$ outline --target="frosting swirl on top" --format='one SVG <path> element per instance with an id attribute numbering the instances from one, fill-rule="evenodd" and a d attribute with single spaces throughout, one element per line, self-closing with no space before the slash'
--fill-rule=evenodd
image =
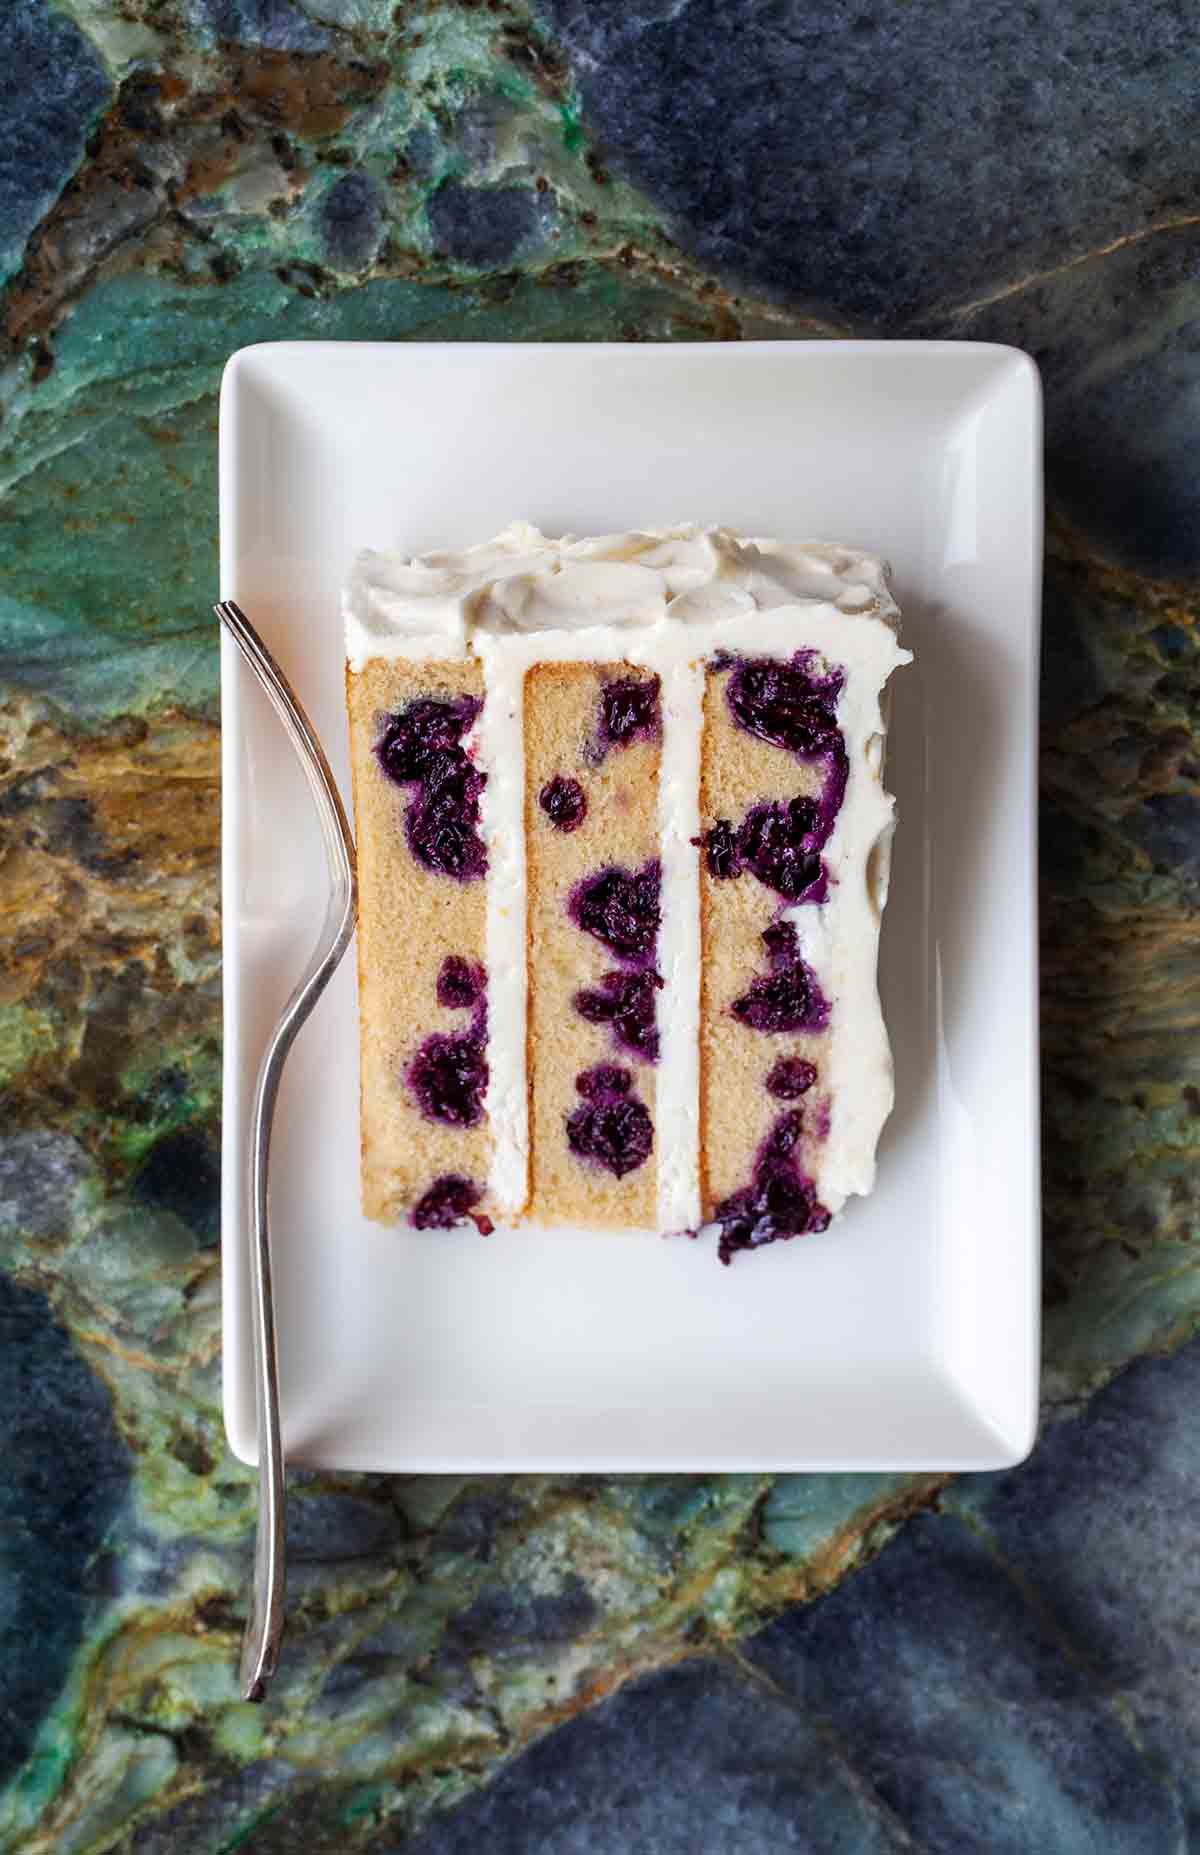
<path id="1" fill-rule="evenodd" d="M 603 627 L 623 631 L 655 627 L 667 621 L 691 624 L 734 619 L 739 613 L 819 603 L 848 614 L 895 615 L 884 567 L 875 556 L 842 547 L 741 537 L 724 528 L 685 524 L 669 529 L 585 538 L 548 538 L 532 525 L 518 521 L 489 542 L 454 552 L 430 553 L 417 558 L 367 551 L 358 557 L 344 602 L 347 656 L 355 672 L 370 658 L 452 658 L 468 655 L 477 634 L 508 635 L 542 631 L 577 631 Z"/>

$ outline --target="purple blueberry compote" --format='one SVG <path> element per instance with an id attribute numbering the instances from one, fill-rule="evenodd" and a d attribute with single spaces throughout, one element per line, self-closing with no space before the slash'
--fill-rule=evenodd
<path id="1" fill-rule="evenodd" d="M 801 961 L 766 976 L 754 979 L 748 992 L 736 1000 L 731 1007 L 734 1016 L 747 1027 L 769 1034 L 821 1028 L 814 1006 L 811 974 Z"/>
<path id="2" fill-rule="evenodd" d="M 788 900 L 795 901 L 811 893 L 823 876 L 820 852 L 823 842 L 817 804 L 808 797 L 795 797 L 788 804 L 768 803 L 753 808 L 747 815 L 737 835 L 740 860 L 762 884 Z"/>
<path id="3" fill-rule="evenodd" d="M 631 1073 L 617 1066 L 603 1064 L 582 1073 L 576 1080 L 576 1088 L 584 1100 L 567 1118 L 566 1131 L 569 1148 L 576 1156 L 593 1161 L 620 1179 L 644 1163 L 653 1149 L 653 1124 L 647 1108 L 631 1092 Z"/>
<path id="4" fill-rule="evenodd" d="M 578 1093 L 588 1100 L 614 1095 L 625 1095 L 630 1092 L 633 1080 L 629 1071 L 620 1066 L 611 1064 L 599 1064 L 577 1076 L 575 1086 Z"/>
<path id="5" fill-rule="evenodd" d="M 436 996 L 439 1004 L 449 1009 L 470 1009 L 479 1004 L 486 992 L 486 974 L 483 965 L 471 963 L 461 956 L 451 955 L 444 960 L 437 979 Z"/>
<path id="6" fill-rule="evenodd" d="M 451 1126 L 472 1127 L 478 1124 L 483 1115 L 483 1099 L 489 1074 L 485 1050 L 485 1035 L 477 1022 L 468 1033 L 453 1036 L 437 1033 L 426 1038 L 407 1069 L 407 1083 L 421 1110 L 429 1119 Z"/>
<path id="7" fill-rule="evenodd" d="M 751 809 L 736 832 L 728 821 L 718 821 L 705 839 L 708 871 L 717 878 L 736 877 L 748 869 L 762 884 L 789 901 L 825 899 L 826 888 L 820 851 L 825 841 L 818 802 L 806 797 L 796 797 L 788 803 L 778 802 L 764 803 Z"/>
<path id="8" fill-rule="evenodd" d="M 564 833 L 574 832 L 584 820 L 587 810 L 587 800 L 579 781 L 569 777 L 557 776 L 543 786 L 539 794 L 539 805 L 554 826 Z"/>
<path id="9" fill-rule="evenodd" d="M 435 1033 L 425 1038 L 408 1067 L 405 1081 L 426 1118 L 451 1126 L 470 1127 L 477 1125 L 483 1115 L 483 1099 L 489 1076 L 487 1059 L 488 1013 L 485 967 L 451 954 L 443 962 L 437 981 L 437 1001 L 448 1009 L 473 1009 L 469 1030 L 453 1035 Z"/>
<path id="10" fill-rule="evenodd" d="M 411 853 L 423 867 L 463 882 L 481 879 L 487 873 L 487 851 L 478 831 L 481 795 L 487 776 L 477 770 L 461 743 L 483 706 L 477 698 L 465 696 L 449 701 L 419 697 L 390 718 L 375 751 L 383 772 L 396 784 L 416 787 L 405 811 L 405 834 Z"/>
<path id="11" fill-rule="evenodd" d="M 463 736 L 476 720 L 482 705 L 477 698 L 463 696 L 451 701 L 419 697 L 389 718 L 376 752 L 383 770 L 398 784 L 409 784 L 424 778 L 434 757 L 458 748 Z"/>
<path id="12" fill-rule="evenodd" d="M 766 1091 L 778 1099 L 788 1101 L 798 1099 L 810 1090 L 817 1079 L 817 1067 L 812 1063 L 800 1057 L 782 1057 L 774 1064 L 766 1079 Z"/>
<path id="13" fill-rule="evenodd" d="M 659 1054 L 659 1038 L 656 1020 L 656 993 L 664 984 L 657 972 L 612 971 L 603 976 L 597 989 L 584 990 L 575 994 L 574 1007 L 587 1022 L 608 1025 L 618 1044 L 648 1062 L 657 1062 Z"/>
<path id="14" fill-rule="evenodd" d="M 765 1150 L 769 1158 L 781 1158 L 791 1153 L 797 1144 L 803 1129 L 803 1116 L 799 1110 L 792 1110 L 779 1118 L 774 1125 L 765 1145 Z"/>
<path id="15" fill-rule="evenodd" d="M 635 967 L 652 966 L 660 920 L 660 863 L 654 859 L 635 872 L 614 865 L 578 883 L 570 896 L 567 909 L 574 923 L 604 944 L 624 965 Z"/>
<path id="16" fill-rule="evenodd" d="M 600 699 L 599 740 L 605 748 L 612 745 L 625 746 L 637 738 L 655 739 L 660 731 L 660 680 L 656 675 L 644 679 L 628 677 L 604 683 Z"/>
<path id="17" fill-rule="evenodd" d="M 702 840 L 708 873 L 716 879 L 736 878 L 742 872 L 738 849 L 738 834 L 730 821 L 718 820 Z"/>
<path id="18" fill-rule="evenodd" d="M 407 841 L 414 857 L 426 868 L 464 882 L 481 879 L 487 871 L 487 852 L 478 830 L 480 819 L 480 796 L 487 778 L 475 768 L 460 748 L 451 753 L 437 755 L 406 812 L 405 825 Z"/>
<path id="19" fill-rule="evenodd" d="M 782 919 L 774 922 L 762 932 L 761 938 L 768 954 L 768 960 L 772 967 L 782 966 L 795 959 L 800 951 L 796 926 L 790 921 Z"/>
<path id="20" fill-rule="evenodd" d="M 757 737 L 809 761 L 824 761 L 826 771 L 818 797 L 796 797 L 788 805 L 778 801 L 753 807 L 736 830 L 730 821 L 718 821 L 708 832 L 705 843 L 709 873 L 717 877 L 736 877 L 745 870 L 789 901 L 823 902 L 828 898 L 827 877 L 820 856 L 831 835 L 845 795 L 849 769 L 844 740 L 837 723 L 837 706 L 844 684 L 844 672 L 836 667 L 819 676 L 812 668 L 815 651 L 799 651 L 790 661 L 738 658 L 722 652 L 712 659 L 714 669 L 730 670 L 725 697 L 735 722 Z"/>
<path id="21" fill-rule="evenodd" d="M 800 956 L 795 929 L 790 923 L 780 922 L 764 931 L 762 938 L 767 949 L 771 970 L 768 975 L 754 978 L 747 992 L 731 1004 L 730 1010 L 739 1021 L 751 1028 L 766 1033 L 825 1030 L 829 1019 L 829 1006 L 821 992 L 814 974 Z"/>
<path id="22" fill-rule="evenodd" d="M 794 1109 L 778 1119 L 757 1154 L 751 1184 L 718 1203 L 712 1216 L 722 1229 L 717 1250 L 721 1263 L 728 1265 L 737 1252 L 762 1247 L 769 1243 L 827 1229 L 831 1213 L 817 1201 L 813 1182 L 801 1170 L 795 1151 L 803 1127 L 800 1112 Z"/>
<path id="23" fill-rule="evenodd" d="M 733 666 L 726 689 L 726 700 L 737 723 L 759 738 L 809 760 L 843 747 L 836 719 L 837 703 L 844 685 L 844 672 L 835 668 L 823 676 L 814 675 L 811 666 L 815 651 L 798 651 L 790 661 L 726 657 L 716 662 L 715 667 Z"/>
<path id="24" fill-rule="evenodd" d="M 447 1174 L 436 1178 L 410 1212 L 410 1222 L 415 1229 L 447 1229 L 468 1219 L 475 1223 L 481 1234 L 489 1235 L 494 1227 L 491 1220 L 482 1214 L 474 1213 L 473 1208 L 483 1195 L 481 1186 L 460 1174 Z"/>

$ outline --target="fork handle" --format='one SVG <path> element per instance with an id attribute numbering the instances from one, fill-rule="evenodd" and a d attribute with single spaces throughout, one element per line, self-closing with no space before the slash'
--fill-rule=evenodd
<path id="1" fill-rule="evenodd" d="M 251 1293 L 257 1414 L 259 1501 L 252 1596 L 242 1645 L 240 1675 L 243 1698 L 260 1702 L 278 1665 L 284 1625 L 286 1585 L 285 1465 L 281 1436 L 277 1344 L 272 1281 L 268 1191 L 270 1137 L 282 1073 L 292 1043 L 339 964 L 353 932 L 356 910 L 356 862 L 353 838 L 333 774 L 308 717 L 284 673 L 245 614 L 232 601 L 223 601 L 214 609 L 271 702 L 300 761 L 316 807 L 331 881 L 326 915 L 318 945 L 273 1030 L 261 1060 L 252 1113 L 249 1170 Z"/>
<path id="2" fill-rule="evenodd" d="M 285 1466 L 281 1436 L 277 1350 L 268 1213 L 268 1172 L 270 1133 L 281 1065 L 264 1062 L 259 1076 L 253 1125 L 255 1137 L 250 1156 L 250 1200 L 252 1208 L 252 1319 L 255 1363 L 258 1448 L 258 1505 L 252 1597 L 242 1641 L 239 1672 L 243 1699 L 261 1702 L 277 1668 L 284 1629 L 286 1589 L 286 1509 Z"/>

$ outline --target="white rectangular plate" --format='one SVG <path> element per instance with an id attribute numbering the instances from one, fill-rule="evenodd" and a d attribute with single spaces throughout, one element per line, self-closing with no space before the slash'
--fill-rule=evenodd
<path id="1" fill-rule="evenodd" d="M 851 542 L 890 558 L 916 664 L 896 675 L 889 775 L 901 816 L 880 978 L 896 1059 L 898 1106 L 881 1145 L 878 1189 L 822 1234 L 718 1265 L 713 1241 L 557 1231 L 415 1233 L 372 1226 L 359 1214 L 356 979 L 349 956 L 290 1057 L 271 1146 L 272 1211 L 285 1444 L 292 1461 L 389 1471 L 999 1468 L 1021 1458 L 1033 1441 L 1037 1402 L 1039 1255 L 1034 811 L 1041 522 L 1041 411 L 1037 370 L 1017 351 L 969 344 L 815 343 L 662 346 L 282 344 L 246 349 L 228 363 L 221 401 L 221 581 L 263 632 L 308 708 L 350 802 L 339 589 L 360 546 L 421 550 L 482 540 L 518 516 L 553 532 L 593 533 L 695 520 L 773 536 Z M 223 639 L 225 1028 L 224 1213 L 225 1413 L 233 1450 L 255 1459 L 245 1180 L 248 1107 L 264 1038 L 305 961 L 325 903 L 321 842 L 300 773 L 265 701 Z"/>

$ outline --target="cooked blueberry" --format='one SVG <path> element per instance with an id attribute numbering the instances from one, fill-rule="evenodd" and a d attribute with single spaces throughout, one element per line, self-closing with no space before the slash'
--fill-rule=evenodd
<path id="1" fill-rule="evenodd" d="M 733 1002 L 730 1008 L 734 1016 L 748 1027 L 766 1033 L 776 1033 L 824 1029 L 829 1009 L 821 996 L 810 969 L 801 961 L 766 976 L 753 979 L 748 992 Z"/>
<path id="2" fill-rule="evenodd" d="M 489 1077 L 483 1038 L 474 1030 L 468 1034 L 456 1036 L 436 1034 L 426 1038 L 410 1065 L 407 1074 L 408 1084 L 423 1112 L 431 1119 L 451 1125 L 467 1127 L 476 1125 L 483 1115 L 482 1101 Z"/>
<path id="3" fill-rule="evenodd" d="M 766 1078 L 766 1090 L 778 1099 L 791 1100 L 799 1098 L 811 1088 L 817 1079 L 817 1070 L 814 1064 L 799 1057 L 779 1058 Z"/>
<path id="4" fill-rule="evenodd" d="M 650 1114 L 641 1102 L 627 1094 L 598 1091 L 568 1117 L 566 1125 L 568 1144 L 576 1155 L 593 1160 L 619 1178 L 634 1170 L 645 1162 L 653 1147 L 653 1128 Z"/>
<path id="5" fill-rule="evenodd" d="M 811 653 L 799 653 L 788 662 L 771 659 L 743 659 L 736 661 L 726 687 L 726 699 L 736 721 L 757 737 L 807 758 L 828 751 L 840 736 L 836 721 L 836 706 L 845 679 L 839 670 L 818 678 L 810 672 Z"/>
<path id="6" fill-rule="evenodd" d="M 608 1095 L 623 1095 L 629 1093 L 632 1082 L 631 1072 L 619 1066 L 601 1064 L 581 1073 L 576 1079 L 575 1086 L 578 1093 L 587 1099 Z"/>
<path id="7" fill-rule="evenodd" d="M 819 676 L 812 668 L 814 653 L 806 650 L 787 660 L 733 658 L 721 652 L 710 661 L 716 670 L 730 669 L 725 698 L 736 722 L 758 737 L 808 760 L 823 759 L 827 769 L 819 798 L 794 800 L 791 806 L 758 807 L 748 815 L 738 835 L 737 860 L 787 899 L 825 900 L 823 872 L 818 856 L 830 837 L 845 795 L 849 766 L 843 736 L 837 724 L 837 706 L 844 684 L 844 672 L 836 667 Z"/>
<path id="8" fill-rule="evenodd" d="M 436 1179 L 413 1208 L 410 1215 L 410 1222 L 416 1229 L 449 1228 L 465 1220 L 482 1196 L 482 1188 L 462 1175 L 448 1174 Z M 491 1228 L 490 1219 L 476 1218 L 481 1231 L 485 1223 Z"/>
<path id="9" fill-rule="evenodd" d="M 600 738 L 607 745 L 625 745 L 639 736 L 652 739 L 660 729 L 659 702 L 660 681 L 656 675 L 644 679 L 624 678 L 605 683 L 600 700 Z"/>
<path id="10" fill-rule="evenodd" d="M 830 1221 L 830 1212 L 816 1200 L 814 1183 L 801 1172 L 794 1151 L 800 1132 L 800 1115 L 794 1111 L 777 1121 L 757 1154 L 751 1185 L 731 1195 L 715 1207 L 714 1220 L 722 1227 L 717 1252 L 722 1263 L 729 1264 L 737 1251 L 761 1247 L 768 1243 L 826 1229 Z"/>
<path id="11" fill-rule="evenodd" d="M 717 821 L 704 840 L 708 872 L 717 879 L 737 877 L 748 869 L 759 881 L 787 900 L 825 901 L 826 895 L 825 871 L 819 854 L 832 831 L 846 782 L 833 764 L 819 799 L 799 795 L 789 802 L 775 801 L 752 807 L 738 827 L 725 820 Z"/>
<path id="12" fill-rule="evenodd" d="M 822 994 L 812 971 L 798 955 L 795 931 L 790 923 L 780 922 L 767 929 L 763 934 L 772 968 L 770 975 L 755 977 L 746 993 L 732 1003 L 730 1010 L 739 1021 L 751 1028 L 767 1033 L 807 1030 L 816 1031 L 826 1029 L 830 1007 Z"/>
<path id="13" fill-rule="evenodd" d="M 656 972 L 617 972 L 604 974 L 598 990 L 579 991 L 574 998 L 575 1008 L 587 1022 L 609 1024 L 618 1042 L 650 1062 L 658 1061 L 659 1039 L 656 1022 L 656 994 L 663 982 Z"/>
<path id="14" fill-rule="evenodd" d="M 614 865 L 577 884 L 567 907 L 576 924 L 599 940 L 627 965 L 642 966 L 652 963 L 660 920 L 660 865 L 655 859 L 635 873 Z"/>
<path id="15" fill-rule="evenodd" d="M 455 748 L 479 714 L 482 705 L 478 699 L 465 696 L 450 702 L 429 698 L 419 698 L 390 718 L 376 750 L 382 768 L 396 783 L 406 784 L 423 778 L 431 756 Z"/>
<path id="16" fill-rule="evenodd" d="M 799 956 L 799 941 L 794 923 L 786 920 L 779 920 L 763 931 L 761 938 L 767 950 L 770 965 L 774 968 L 786 965 Z"/>
<path id="17" fill-rule="evenodd" d="M 794 1110 L 777 1120 L 768 1138 L 766 1151 L 770 1157 L 780 1157 L 790 1153 L 797 1143 L 803 1128 L 803 1120 L 800 1111 Z"/>
<path id="18" fill-rule="evenodd" d="M 487 777 L 477 771 L 460 751 L 459 764 L 449 765 L 450 755 L 431 756 L 431 778 L 422 782 L 417 794 L 408 806 L 405 818 L 406 839 L 414 857 L 432 872 L 446 874 L 460 881 L 471 881 L 486 875 L 488 854 L 477 829 L 480 819 L 479 797 Z"/>
<path id="19" fill-rule="evenodd" d="M 797 797 L 788 804 L 776 802 L 759 805 L 748 812 L 737 834 L 736 849 L 739 863 L 750 870 L 760 882 L 789 901 L 797 901 L 817 884 L 822 876 L 820 822 L 817 804 L 807 797 Z"/>
<path id="20" fill-rule="evenodd" d="M 375 751 L 383 770 L 396 784 L 417 786 L 404 814 L 406 839 L 413 857 L 429 870 L 463 881 L 480 879 L 487 871 L 486 849 L 477 830 L 480 818 L 479 796 L 486 782 L 459 743 L 480 712 L 481 704 L 476 698 L 462 697 L 450 702 L 421 697 L 390 718 Z"/>
<path id="21" fill-rule="evenodd" d="M 450 1009 L 467 1009 L 475 1006 L 484 995 L 486 984 L 485 968 L 478 964 L 472 964 L 460 956 L 450 955 L 444 960 L 438 976 L 436 993 L 439 1004 Z"/>
<path id="22" fill-rule="evenodd" d="M 704 841 L 707 871 L 716 879 L 727 879 L 737 876 L 740 872 L 738 860 L 738 838 L 733 826 L 729 821 L 720 820 L 713 825 Z"/>
<path id="23" fill-rule="evenodd" d="M 573 778 L 558 776 L 542 787 L 538 798 L 541 808 L 556 828 L 566 833 L 572 832 L 582 823 L 587 811 L 587 801 L 582 786 Z"/>

